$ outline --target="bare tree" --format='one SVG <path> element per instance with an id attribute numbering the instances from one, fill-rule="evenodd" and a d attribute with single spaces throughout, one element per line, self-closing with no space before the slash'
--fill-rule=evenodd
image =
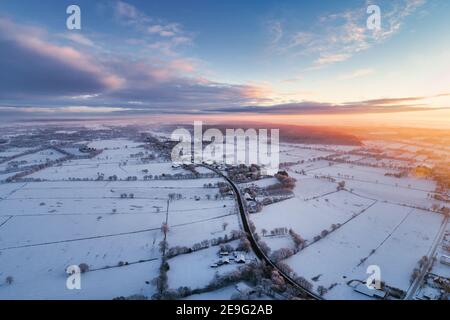
<path id="1" fill-rule="evenodd" d="M 415 268 L 412 273 L 410 278 L 410 282 L 411 284 L 418 278 L 420 274 L 420 270 L 416 268 Z"/>
<path id="2" fill-rule="evenodd" d="M 344 190 L 346 185 L 346 182 L 344 181 L 340 181 L 342 182 L 339 182 L 337 187 L 337 191 Z"/>
<path id="3" fill-rule="evenodd" d="M 12 276 L 8 276 L 7 278 L 6 276 L 5 282 L 7 285 L 11 285 L 14 281 L 14 278 Z"/>
<path id="4" fill-rule="evenodd" d="M 166 235 L 168 233 L 169 229 L 169 227 L 167 223 L 163 223 L 161 227 L 161 231 Z"/>
<path id="5" fill-rule="evenodd" d="M 159 244 L 159 249 L 162 254 L 166 254 L 165 253 L 168 248 L 168 244 L 166 240 L 162 240 Z"/>
<path id="6" fill-rule="evenodd" d="M 298 234 L 293 230 L 291 229 L 290 228 L 289 233 L 295 245 L 298 249 L 302 248 L 305 244 L 305 240 Z"/>
<path id="7" fill-rule="evenodd" d="M 293 269 L 287 264 L 283 262 L 278 262 L 277 265 L 280 270 L 285 274 L 289 275 L 290 276 L 294 273 Z"/>
<path id="8" fill-rule="evenodd" d="M 313 286 L 310 282 L 303 277 L 297 277 L 295 280 L 300 286 L 308 290 L 312 290 Z"/>
<path id="9" fill-rule="evenodd" d="M 261 250 L 267 255 L 269 255 L 271 251 L 271 248 L 263 241 L 259 241 L 258 244 Z"/>
<path id="10" fill-rule="evenodd" d="M 248 240 L 246 236 L 242 236 L 239 245 L 237 246 L 237 250 L 240 251 L 242 251 L 249 252 L 251 248 L 251 244 L 249 240 Z"/>
<path id="11" fill-rule="evenodd" d="M 329 233 L 329 231 L 328 230 L 324 230 L 321 232 L 321 236 L 322 238 L 327 236 Z"/>
<path id="12" fill-rule="evenodd" d="M 317 288 L 317 291 L 321 297 L 322 296 L 325 295 L 328 291 L 328 289 L 321 285 Z"/>
<path id="13" fill-rule="evenodd" d="M 284 260 L 293 255 L 294 255 L 294 251 L 292 249 L 286 248 L 280 248 L 272 253 L 271 258 L 272 261 L 276 263 L 280 261 Z"/>
<path id="14" fill-rule="evenodd" d="M 79 266 L 81 273 L 85 273 L 89 271 L 89 265 L 85 264 L 87 263 L 82 263 L 80 264 L 79 265 Z"/>

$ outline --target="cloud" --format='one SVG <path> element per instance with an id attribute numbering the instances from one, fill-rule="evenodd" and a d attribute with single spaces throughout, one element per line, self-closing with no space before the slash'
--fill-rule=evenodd
<path id="1" fill-rule="evenodd" d="M 135 25 L 139 26 L 150 22 L 150 19 L 146 15 L 141 12 L 134 6 L 126 2 L 122 1 L 116 1 L 114 4 L 114 12 L 117 19 L 122 23 L 129 25 Z"/>
<path id="2" fill-rule="evenodd" d="M 154 52 L 157 51 L 161 54 L 165 56 L 173 57 L 178 55 L 177 48 L 181 46 L 192 45 L 192 39 L 188 37 L 180 36 L 175 37 L 171 37 L 168 39 L 161 40 L 145 44 L 144 47 Z"/>
<path id="3" fill-rule="evenodd" d="M 177 59 L 170 62 L 170 68 L 177 71 L 177 72 L 184 73 L 193 73 L 196 69 L 195 63 L 193 60 L 189 59 Z"/>
<path id="4" fill-rule="evenodd" d="M 180 23 L 172 22 L 167 22 L 157 18 L 148 16 L 136 7 L 124 1 L 115 1 L 113 7 L 114 15 L 119 22 L 127 26 L 132 26 L 134 31 L 140 32 L 139 39 L 129 39 L 128 42 L 133 42 L 142 46 L 153 52 L 158 51 L 160 55 L 171 56 L 176 56 L 178 47 L 189 46 L 192 44 L 192 35 L 185 31 Z"/>
<path id="5" fill-rule="evenodd" d="M 128 63 L 120 67 L 122 75 L 127 79 L 126 86 L 120 89 L 109 93 L 106 98 L 111 98 L 106 102 L 127 104 L 130 101 L 143 101 L 149 111 L 156 108 L 165 108 L 166 113 L 170 108 L 174 112 L 182 112 L 188 109 L 207 109 L 218 106 L 229 105 L 236 105 L 260 102 L 264 98 L 258 94 L 263 94 L 265 90 L 253 85 L 236 85 L 213 82 L 203 78 L 187 77 L 182 77 L 178 75 L 179 64 L 174 69 L 158 68 L 150 67 L 141 62 L 133 64 Z"/>
<path id="6" fill-rule="evenodd" d="M 21 113 L 49 113 L 47 114 L 56 113 L 106 113 L 119 112 L 130 111 L 133 110 L 128 108 L 114 107 L 105 107 L 99 106 L 95 107 L 85 106 L 65 106 L 57 108 L 41 107 L 14 107 L 0 106 L 0 112 L 4 111 L 8 112 Z"/>
<path id="7" fill-rule="evenodd" d="M 349 102 L 343 103 L 343 105 L 352 106 L 358 105 L 360 106 L 364 106 L 369 108 L 374 107 L 382 107 L 395 105 L 400 106 L 404 106 L 404 103 L 408 103 L 413 106 L 416 105 L 421 105 L 417 103 L 413 104 L 416 102 L 428 99 L 433 97 L 435 96 L 431 96 L 427 97 L 413 97 L 391 98 L 387 98 L 368 100 L 353 102 Z"/>
<path id="8" fill-rule="evenodd" d="M 274 46 L 276 46 L 282 38 L 283 36 L 283 30 L 281 22 L 277 21 L 273 21 L 269 23 L 268 24 L 269 31 L 272 37 L 271 45 Z"/>
<path id="9" fill-rule="evenodd" d="M 319 66 L 325 65 L 338 62 L 344 61 L 350 58 L 352 56 L 349 54 L 330 54 L 326 55 L 321 55 L 316 61 L 315 59 L 315 64 Z"/>
<path id="10" fill-rule="evenodd" d="M 197 60 L 178 56 L 160 58 L 152 56 L 139 57 L 132 55 L 111 54 L 114 48 L 103 48 L 99 45 L 93 50 L 88 46 L 74 48 L 53 43 L 52 40 L 60 40 L 61 34 L 51 35 L 44 29 L 18 24 L 6 18 L 0 18 L 0 98 L 10 106 L 45 107 L 67 112 L 67 106 L 80 105 L 101 110 L 106 112 L 105 106 L 115 106 L 141 112 L 183 112 L 220 106 L 258 103 L 266 101 L 264 95 L 268 90 L 259 85 L 237 85 L 210 81 L 197 73 Z M 82 41 L 87 40 L 79 37 L 71 37 L 71 41 Z M 127 16 L 137 16 L 134 12 L 128 10 Z M 171 41 L 182 41 L 175 37 L 171 37 Z"/>
<path id="11" fill-rule="evenodd" d="M 95 47 L 95 45 L 93 41 L 86 36 L 79 33 L 68 32 L 61 35 L 62 38 L 69 40 L 77 44 L 78 44 L 89 47 Z"/>
<path id="12" fill-rule="evenodd" d="M 116 18 L 122 23 L 135 26 L 139 30 L 145 33 L 152 35 L 157 35 L 161 37 L 171 37 L 180 36 L 184 34 L 182 27 L 179 23 L 166 23 L 160 20 L 153 17 L 150 17 L 140 10 L 134 6 L 130 4 L 123 1 L 117 1 L 113 8 Z"/>
<path id="13" fill-rule="evenodd" d="M 348 74 L 344 74 L 338 77 L 338 80 L 352 80 L 358 78 L 364 77 L 375 73 L 375 70 L 371 68 L 367 68 L 363 69 L 360 69 L 356 70 L 351 73 Z"/>
<path id="14" fill-rule="evenodd" d="M 359 52 L 367 50 L 376 45 L 382 43 L 400 31 L 405 19 L 426 3 L 426 0 L 399 0 L 397 1 L 380 1 L 377 3 L 381 8 L 382 25 L 380 30 L 369 30 L 366 26 L 366 21 L 368 17 L 366 10 L 367 6 L 362 6 L 358 8 L 346 10 L 320 16 L 315 23 L 311 24 L 310 29 L 299 31 L 293 31 L 287 34 L 285 30 L 283 38 L 277 36 L 276 48 L 274 51 L 279 54 L 295 56 L 301 55 L 311 57 L 313 61 L 313 68 L 321 68 L 327 65 L 344 61 L 349 59 Z M 272 35 L 274 30 L 283 29 L 281 24 L 275 28 L 273 26 L 268 30 Z"/>
<path id="15" fill-rule="evenodd" d="M 19 25 L 6 18 L 0 18 L 0 71 L 0 97 L 7 98 L 27 95 L 48 96 L 90 94 L 100 91 L 116 89 L 122 85 L 122 78 L 108 71 L 85 54 L 71 47 L 55 45 L 43 39 L 48 35 L 43 29 Z"/>
<path id="16" fill-rule="evenodd" d="M 431 107 L 421 102 L 424 100 L 435 96 L 430 97 L 417 97 L 391 98 L 370 100 L 351 102 L 345 102 L 341 104 L 328 103 L 309 101 L 300 102 L 296 103 L 280 104 L 268 106 L 245 106 L 218 108 L 210 111 L 216 113 L 241 113 L 250 114 L 254 113 L 261 114 L 286 115 L 299 115 L 306 114 L 310 115 L 317 114 L 356 114 L 379 113 L 393 113 L 402 112 L 439 110 L 444 108 Z"/>
<path id="17" fill-rule="evenodd" d="M 147 31 L 151 34 L 157 34 L 162 37 L 172 37 L 176 35 L 181 33 L 179 25 L 175 23 L 171 23 L 166 25 L 162 25 L 156 24 L 158 25 L 152 25 L 147 28 Z"/>

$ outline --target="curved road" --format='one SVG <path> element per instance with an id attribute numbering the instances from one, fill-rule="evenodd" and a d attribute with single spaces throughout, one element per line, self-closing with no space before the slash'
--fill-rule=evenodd
<path id="1" fill-rule="evenodd" d="M 253 250 L 256 256 L 270 266 L 278 271 L 280 275 L 284 278 L 285 282 L 296 288 L 306 296 L 312 299 L 319 300 L 324 300 L 321 296 L 301 286 L 297 283 L 287 274 L 281 270 L 277 265 L 272 262 L 266 254 L 262 251 L 254 237 L 252 232 L 251 232 L 247 214 L 243 203 L 242 196 L 238 188 L 231 179 L 226 176 L 219 170 L 210 166 L 206 165 L 200 165 L 215 172 L 226 180 L 230 185 L 235 193 L 244 229 L 247 234 Z"/>

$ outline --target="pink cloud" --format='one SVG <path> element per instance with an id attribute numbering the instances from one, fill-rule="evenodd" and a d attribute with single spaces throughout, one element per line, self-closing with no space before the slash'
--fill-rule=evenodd
<path id="1" fill-rule="evenodd" d="M 177 72 L 188 73 L 192 73 L 195 71 L 195 67 L 194 63 L 190 60 L 186 59 L 177 59 L 170 62 L 170 67 Z"/>
<path id="2" fill-rule="evenodd" d="M 0 24 L 1 36 L 15 43 L 19 46 L 36 54 L 59 62 L 77 70 L 86 72 L 97 78 L 109 89 L 117 89 L 122 85 L 124 80 L 118 76 L 108 72 L 102 68 L 99 64 L 94 62 L 89 56 L 69 46 L 60 46 L 50 43 L 49 41 L 43 40 L 47 34 L 44 30 L 35 27 L 21 26 L 8 19 L 0 18 Z"/>

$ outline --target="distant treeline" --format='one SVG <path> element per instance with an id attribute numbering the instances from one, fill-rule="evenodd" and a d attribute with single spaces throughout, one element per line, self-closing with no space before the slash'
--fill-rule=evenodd
<path id="1" fill-rule="evenodd" d="M 311 126 L 301 126 L 277 124 L 251 123 L 241 123 L 219 124 L 209 125 L 205 123 L 203 125 L 203 131 L 213 128 L 221 130 L 225 134 L 225 129 L 242 129 L 246 130 L 252 128 L 257 130 L 262 129 L 280 129 L 280 142 L 292 143 L 315 144 L 344 145 L 357 146 L 362 145 L 361 140 L 356 136 L 337 129 L 331 129 L 327 127 Z M 192 131 L 192 124 L 168 125 L 167 130 L 182 127 Z"/>

